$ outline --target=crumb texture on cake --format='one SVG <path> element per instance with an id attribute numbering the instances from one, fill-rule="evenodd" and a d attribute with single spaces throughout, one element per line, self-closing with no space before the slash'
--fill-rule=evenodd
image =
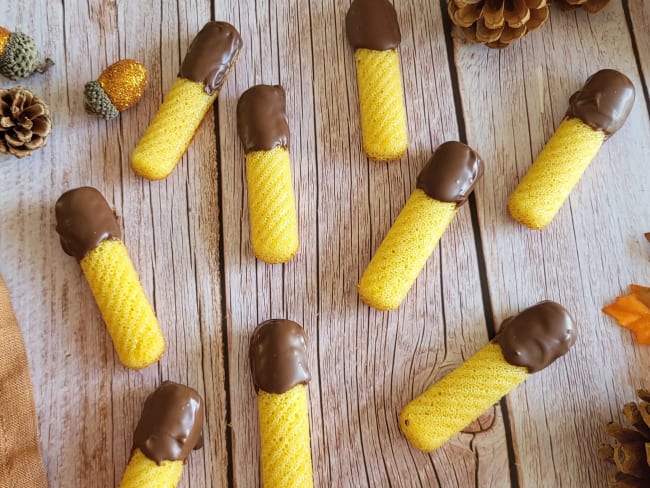
<path id="1" fill-rule="evenodd" d="M 104 241 L 81 260 L 80 264 L 92 291 L 111 338 L 120 361 L 129 368 L 138 369 L 151 365 L 159 360 L 165 350 L 165 340 L 152 307 L 144 292 L 138 276 L 134 268 L 124 243 L 119 239 Z"/>
<path id="2" fill-rule="evenodd" d="M 507 204 L 509 212 L 514 219 L 529 228 L 539 230 L 549 225 L 601 147 L 605 139 L 605 133 L 593 129 L 576 117 L 563 120 L 558 128 L 520 183 L 511 195 Z"/>
<path id="3" fill-rule="evenodd" d="M 407 202 L 376 251 L 360 280 L 358 290 L 362 300 L 369 305 L 380 310 L 391 310 L 397 308 L 401 303 L 437 245 L 440 238 L 456 214 L 457 206 L 455 202 L 440 202 L 429 197 L 420 189 L 416 189 Z"/>
<path id="4" fill-rule="evenodd" d="M 246 167 L 250 220 L 251 242 L 254 254 L 258 259 L 272 264 L 286 262 L 297 254 L 299 247 L 299 237 L 289 152 L 286 148 L 278 146 L 270 150 L 249 152 L 246 156 Z"/>
<path id="5" fill-rule="evenodd" d="M 135 449 L 121 480 L 119 488 L 176 488 L 182 476 L 184 465 L 183 461 L 178 460 L 174 461 L 166 460 L 159 466 L 152 460 L 146 457 L 140 449 Z"/>
<path id="6" fill-rule="evenodd" d="M 170 175 L 182 157 L 206 114 L 212 106 L 218 94 L 218 91 L 211 95 L 204 93 L 204 84 L 182 78 L 177 78 L 165 98 L 156 115 L 132 153 L 131 158 L 131 166 L 137 174 L 151 180 L 157 180 L 165 178 Z"/>
<path id="7" fill-rule="evenodd" d="M 356 63 L 359 98 L 362 139 L 364 152 L 372 159 L 378 161 L 389 161 L 398 159 L 407 151 L 408 143 L 407 124 L 400 67 L 399 56 L 397 49 L 382 51 L 378 51 L 367 49 L 356 49 L 354 54 Z"/>
<path id="8" fill-rule="evenodd" d="M 269 393 L 260 390 L 258 394 L 259 424 L 260 431 L 261 451 L 260 457 L 263 486 L 267 488 L 294 487 L 301 488 L 311 488 L 313 484 L 313 478 L 310 441 L 308 409 L 307 386 L 300 384 L 281 394 Z"/>
<path id="9" fill-rule="evenodd" d="M 525 367 L 513 366 L 506 361 L 498 344 L 489 343 L 457 368 L 404 407 L 399 417 L 399 426 L 408 441 L 415 447 L 423 451 L 432 451 L 441 446 L 482 414 L 491 406 L 525 380 L 530 374 Z"/>

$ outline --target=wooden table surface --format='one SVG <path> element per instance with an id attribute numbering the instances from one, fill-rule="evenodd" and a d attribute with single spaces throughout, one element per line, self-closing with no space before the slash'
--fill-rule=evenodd
<path id="1" fill-rule="evenodd" d="M 128 459 L 133 431 L 145 397 L 163 380 L 169 379 L 195 386 L 206 400 L 205 448 L 192 454 L 181 487 L 259 485 L 257 409 L 247 359 L 249 334 L 260 321 L 283 316 L 305 325 L 313 377 L 309 387 L 312 454 L 316 486 L 603 487 L 612 469 L 595 458 L 605 422 L 620 418 L 622 404 L 633 399 L 636 387 L 650 386 L 650 348 L 636 345 L 631 336 L 599 311 L 631 282 L 650 284 L 650 246 L 642 237 L 650 228 L 650 133 L 648 85 L 650 78 L 650 1 L 614 0 L 599 14 L 551 12 L 550 23 L 502 52 L 452 41 L 444 1 L 394 0 L 404 39 L 400 48 L 410 139 L 408 154 L 393 164 L 370 163 L 361 150 L 353 53 L 344 36 L 344 19 L 350 0 L 253 0 L 69 1 L 31 0 L 0 4 L 0 25 L 31 34 L 56 64 L 49 73 L 20 82 L 49 102 L 55 124 L 48 145 L 27 159 L 0 156 L 0 271 L 8 284 L 27 345 L 47 474 L 52 487 L 116 486 Z M 529 379 L 483 417 L 479 428 L 459 435 L 431 455 L 410 448 L 398 430 L 397 416 L 403 405 L 488 342 L 504 318 L 542 299 L 560 300 L 579 320 L 579 340 L 569 355 Z M 169 343 L 161 362 L 139 373 L 120 365 L 79 265 L 62 251 L 54 228 L 54 202 L 63 191 L 81 185 L 94 185 L 115 205 L 133 261 Z M 437 145 L 447 140 L 465 140 L 483 156 L 487 170 L 472 199 L 459 212 L 402 306 L 393 313 L 379 313 L 360 302 L 355 289 L 360 275 L 413 188 L 417 174 Z M 542 232 L 529 231 L 508 218 L 505 201 L 562 118 L 570 96 L 590 74 L 604 67 L 618 68 L 632 78 L 638 93 L 627 125 L 604 146 L 552 224 Z M 250 245 L 243 151 L 236 134 L 235 107 L 239 93 L 256 83 L 280 83 L 286 88 L 292 138 L 292 160 L 301 238 L 300 254 L 287 265 L 268 265 L 255 260 Z M 128 157 L 174 79 L 191 39 L 208 19 L 228 20 L 240 30 L 246 46 L 216 105 L 173 174 L 162 182 L 149 182 L 133 174 Z M 149 68 L 150 82 L 141 103 L 111 122 L 89 117 L 83 108 L 83 86 L 111 63 L 123 57 L 137 58 Z M 3 78 L 1 87 L 17 85 Z"/>

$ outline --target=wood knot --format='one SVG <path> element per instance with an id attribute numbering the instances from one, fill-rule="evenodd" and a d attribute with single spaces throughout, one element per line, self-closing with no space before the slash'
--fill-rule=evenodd
<path id="1" fill-rule="evenodd" d="M 477 434 L 485 432 L 489 430 L 494 426 L 496 415 L 496 409 L 494 405 L 488 409 L 488 410 L 472 423 L 462 430 L 463 433 L 473 434 Z"/>

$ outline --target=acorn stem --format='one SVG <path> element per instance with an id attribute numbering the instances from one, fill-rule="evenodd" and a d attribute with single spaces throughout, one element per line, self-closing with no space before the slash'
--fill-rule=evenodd
<path id="1" fill-rule="evenodd" d="M 49 70 L 55 64 L 52 59 L 48 58 L 46 58 L 42 64 L 35 69 L 35 71 L 42 74 Z"/>

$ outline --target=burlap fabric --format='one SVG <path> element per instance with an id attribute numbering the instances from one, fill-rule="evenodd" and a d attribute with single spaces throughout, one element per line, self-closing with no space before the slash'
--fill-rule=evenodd
<path id="1" fill-rule="evenodd" d="M 12 307 L 8 290 L 0 275 L 0 488 L 37 488 L 48 487 L 39 445 L 37 418 L 35 410 L 32 386 L 23 338 Z"/>

